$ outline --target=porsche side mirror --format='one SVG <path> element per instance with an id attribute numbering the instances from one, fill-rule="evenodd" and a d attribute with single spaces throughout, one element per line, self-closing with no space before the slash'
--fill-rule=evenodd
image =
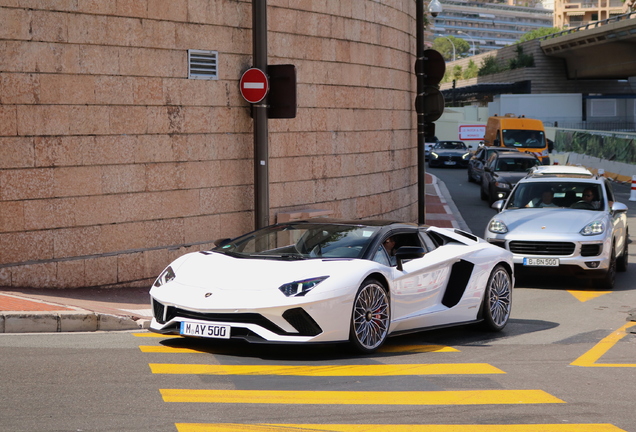
<path id="1" fill-rule="evenodd" d="M 404 260 L 408 260 L 420 258 L 424 256 L 426 252 L 424 248 L 415 246 L 403 246 L 398 248 L 395 255 L 397 263 L 397 270 L 402 271 L 403 267 L 402 265 Z"/>
<path id="2" fill-rule="evenodd" d="M 498 200 L 494 202 L 490 207 L 500 212 L 502 211 L 504 206 L 505 200 L 501 199 L 503 200 Z"/>
<path id="3" fill-rule="evenodd" d="M 611 207 L 611 211 L 615 213 L 624 212 L 625 212 L 629 209 L 628 208 L 625 204 L 617 202 L 614 202 Z"/>

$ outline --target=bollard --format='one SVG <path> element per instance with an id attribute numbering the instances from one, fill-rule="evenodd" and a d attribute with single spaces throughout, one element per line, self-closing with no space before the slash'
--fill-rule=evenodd
<path id="1" fill-rule="evenodd" d="M 636 175 L 634 175 L 632 176 L 632 180 L 631 191 L 629 201 L 636 201 Z"/>

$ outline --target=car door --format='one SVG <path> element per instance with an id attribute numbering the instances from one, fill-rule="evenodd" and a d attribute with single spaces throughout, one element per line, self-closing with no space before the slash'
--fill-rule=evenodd
<path id="1" fill-rule="evenodd" d="M 489 198 L 491 189 L 490 185 L 493 180 L 494 173 L 495 167 L 497 163 L 498 157 L 498 152 L 493 152 L 486 162 L 484 168 L 482 176 L 481 187 L 481 197 L 485 200 Z"/>
<path id="2" fill-rule="evenodd" d="M 615 250 L 617 255 L 620 254 L 625 246 L 627 231 L 627 218 L 625 212 L 615 212 L 611 211 L 611 204 L 616 202 L 612 186 L 606 179 L 604 183 L 610 213 L 610 218 L 613 230 L 615 241 Z"/>
<path id="3" fill-rule="evenodd" d="M 432 241 L 425 242 L 427 234 L 421 233 L 422 246 L 427 250 L 424 257 L 408 261 L 403 263 L 402 270 L 392 267 L 393 282 L 392 301 L 392 322 L 391 331 L 401 331 L 416 328 L 425 327 L 431 325 L 429 318 L 433 313 L 448 310 L 446 306 L 442 305 L 442 301 L 453 264 L 460 260 L 456 257 L 447 255 L 442 248 L 437 248 Z"/>
<path id="4" fill-rule="evenodd" d="M 470 167 L 472 174 L 473 179 L 477 181 L 481 181 L 481 177 L 483 170 L 484 158 L 487 151 L 483 148 L 479 149 L 471 159 L 470 163 Z"/>

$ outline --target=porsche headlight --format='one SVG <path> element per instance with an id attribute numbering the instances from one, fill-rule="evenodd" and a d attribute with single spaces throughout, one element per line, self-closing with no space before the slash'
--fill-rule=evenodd
<path id="1" fill-rule="evenodd" d="M 595 221 L 585 226 L 580 232 L 582 235 L 587 236 L 602 234 L 605 230 L 605 223 L 602 221 Z"/>
<path id="2" fill-rule="evenodd" d="M 500 234 L 504 234 L 508 232 L 508 229 L 506 225 L 500 220 L 494 219 L 489 223 L 488 230 L 493 233 Z"/>
<path id="3" fill-rule="evenodd" d="M 159 287 L 175 279 L 176 276 L 173 270 L 169 265 L 159 276 L 156 280 L 153 286 L 158 287 Z"/>
<path id="4" fill-rule="evenodd" d="M 303 296 L 323 281 L 329 277 L 327 276 L 326 276 L 303 280 L 291 282 L 283 285 L 278 288 L 284 295 L 288 297 L 295 296 Z"/>
<path id="5" fill-rule="evenodd" d="M 438 154 L 437 154 L 433 151 L 431 151 L 430 154 L 430 156 L 434 157 L 432 158 L 437 158 L 439 157 Z"/>

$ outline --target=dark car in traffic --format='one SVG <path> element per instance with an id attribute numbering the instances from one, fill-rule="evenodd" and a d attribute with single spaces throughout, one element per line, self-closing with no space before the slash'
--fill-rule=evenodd
<path id="1" fill-rule="evenodd" d="M 439 141 L 431 150 L 428 157 L 428 161 L 429 167 L 454 167 L 456 166 L 464 168 L 468 166 L 468 162 L 471 154 L 468 147 L 461 141 Z"/>
<path id="2" fill-rule="evenodd" d="M 518 151 L 514 149 L 502 147 L 485 146 L 481 145 L 475 152 L 469 160 L 467 172 L 468 181 L 480 184 L 482 179 L 484 168 L 491 155 L 496 152 L 505 152 Z"/>
<path id="3" fill-rule="evenodd" d="M 508 151 L 504 152 L 494 152 L 487 161 L 483 172 L 480 193 L 481 199 L 487 201 L 491 206 L 495 201 L 507 198 L 511 191 L 518 181 L 525 177 L 533 167 L 541 165 L 541 161 L 535 156 L 529 153 L 514 151 Z"/>

